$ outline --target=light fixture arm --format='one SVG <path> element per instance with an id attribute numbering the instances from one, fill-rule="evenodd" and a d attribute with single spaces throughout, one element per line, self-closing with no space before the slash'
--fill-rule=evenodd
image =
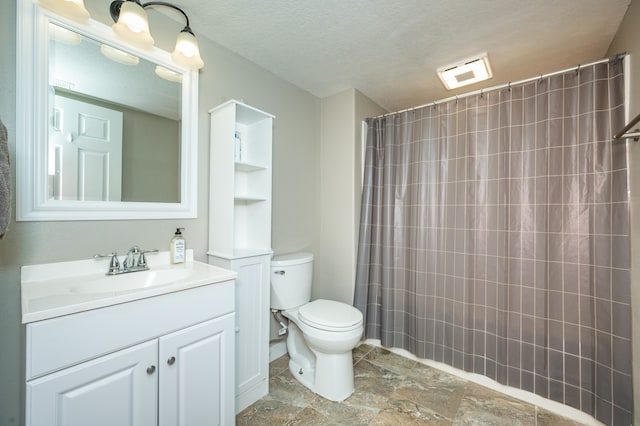
<path id="1" fill-rule="evenodd" d="M 174 51 L 171 55 L 173 62 L 187 69 L 194 70 L 202 68 L 204 64 L 200 56 L 198 44 L 195 35 L 190 27 L 188 16 L 181 8 L 163 1 L 151 1 L 143 4 L 140 0 L 113 0 L 109 8 L 111 16 L 115 23 L 112 27 L 115 33 L 122 38 L 143 48 L 149 48 L 155 43 L 149 31 L 148 17 L 144 9 L 148 7 L 165 6 L 181 13 L 186 21 L 186 25 L 178 34 Z"/>
<path id="2" fill-rule="evenodd" d="M 140 0 L 114 0 L 111 4 L 109 10 L 112 18 L 114 22 L 117 22 L 120 14 L 120 10 L 122 5 L 125 1 L 133 1 L 142 7 L 143 9 L 148 7 L 155 6 L 165 6 L 176 10 L 181 13 L 184 17 L 186 22 L 185 26 L 181 32 L 187 32 L 194 35 L 193 31 L 191 30 L 188 17 L 186 13 L 180 8 L 172 4 L 166 2 L 158 1 L 153 1 L 145 3 L 141 3 Z"/>

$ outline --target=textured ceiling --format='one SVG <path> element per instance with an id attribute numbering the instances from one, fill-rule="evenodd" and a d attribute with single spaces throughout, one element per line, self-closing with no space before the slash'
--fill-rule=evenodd
<path id="1" fill-rule="evenodd" d="M 415 106 L 462 93 L 559 70 L 603 58 L 631 0 L 295 0 L 173 0 L 187 11 L 194 31 L 245 57 L 284 79 L 322 98 L 354 87 L 389 111 Z M 488 52 L 494 73 L 490 81 L 447 92 L 437 78 L 436 69 L 481 52 Z"/>

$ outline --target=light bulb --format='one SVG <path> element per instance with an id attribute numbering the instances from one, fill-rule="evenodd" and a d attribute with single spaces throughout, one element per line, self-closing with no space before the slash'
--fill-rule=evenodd
<path id="1" fill-rule="evenodd" d="M 84 5 L 84 0 L 38 0 L 38 5 L 55 13 L 78 22 L 83 22 L 89 19 L 90 16 Z"/>
<path id="2" fill-rule="evenodd" d="M 126 40 L 143 47 L 150 47 L 155 43 L 150 33 L 147 15 L 142 6 L 134 1 L 125 1 L 121 6 L 117 22 L 112 27 L 115 33 Z"/>
<path id="3" fill-rule="evenodd" d="M 204 63 L 200 57 L 198 44 L 194 35 L 187 30 L 183 30 L 178 35 L 174 51 L 172 57 L 175 63 L 189 69 L 199 69 L 203 67 Z"/>

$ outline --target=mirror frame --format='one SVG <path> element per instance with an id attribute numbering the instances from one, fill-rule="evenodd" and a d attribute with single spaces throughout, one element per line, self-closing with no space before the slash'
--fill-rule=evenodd
<path id="1" fill-rule="evenodd" d="M 16 44 L 16 221 L 118 220 L 192 218 L 197 218 L 198 84 L 198 72 L 179 67 L 172 62 L 170 53 L 155 47 L 148 50 L 141 50 L 117 40 L 110 27 L 92 19 L 85 24 L 66 19 L 39 7 L 31 0 L 17 0 Z M 48 65 L 49 53 L 48 26 L 50 21 L 98 41 L 105 43 L 183 74 L 182 89 L 180 189 L 180 203 L 58 200 L 48 200 L 47 152 L 49 127 Z"/>

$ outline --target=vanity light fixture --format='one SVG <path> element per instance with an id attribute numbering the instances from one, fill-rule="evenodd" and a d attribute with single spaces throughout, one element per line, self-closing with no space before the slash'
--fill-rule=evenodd
<path id="1" fill-rule="evenodd" d="M 42 7 L 62 16 L 78 22 L 83 22 L 89 19 L 90 16 L 84 4 L 84 0 L 38 0 L 37 4 Z"/>
<path id="2" fill-rule="evenodd" d="M 178 35 L 172 58 L 175 63 L 183 67 L 194 70 L 202 68 L 204 64 L 200 56 L 197 40 L 189 25 L 189 18 L 183 10 L 176 6 L 167 2 L 155 1 L 142 3 L 138 0 L 114 0 L 110 6 L 110 13 L 115 23 L 112 27 L 116 34 L 132 43 L 144 48 L 149 48 L 155 43 L 149 31 L 148 18 L 144 8 L 154 6 L 165 6 L 180 12 L 186 20 L 186 25 Z"/>
<path id="3" fill-rule="evenodd" d="M 492 71 L 490 66 L 488 57 L 486 53 L 477 55 L 457 62 L 457 63 L 438 68 L 437 73 L 445 87 L 449 90 L 486 80 L 492 77 Z"/>

